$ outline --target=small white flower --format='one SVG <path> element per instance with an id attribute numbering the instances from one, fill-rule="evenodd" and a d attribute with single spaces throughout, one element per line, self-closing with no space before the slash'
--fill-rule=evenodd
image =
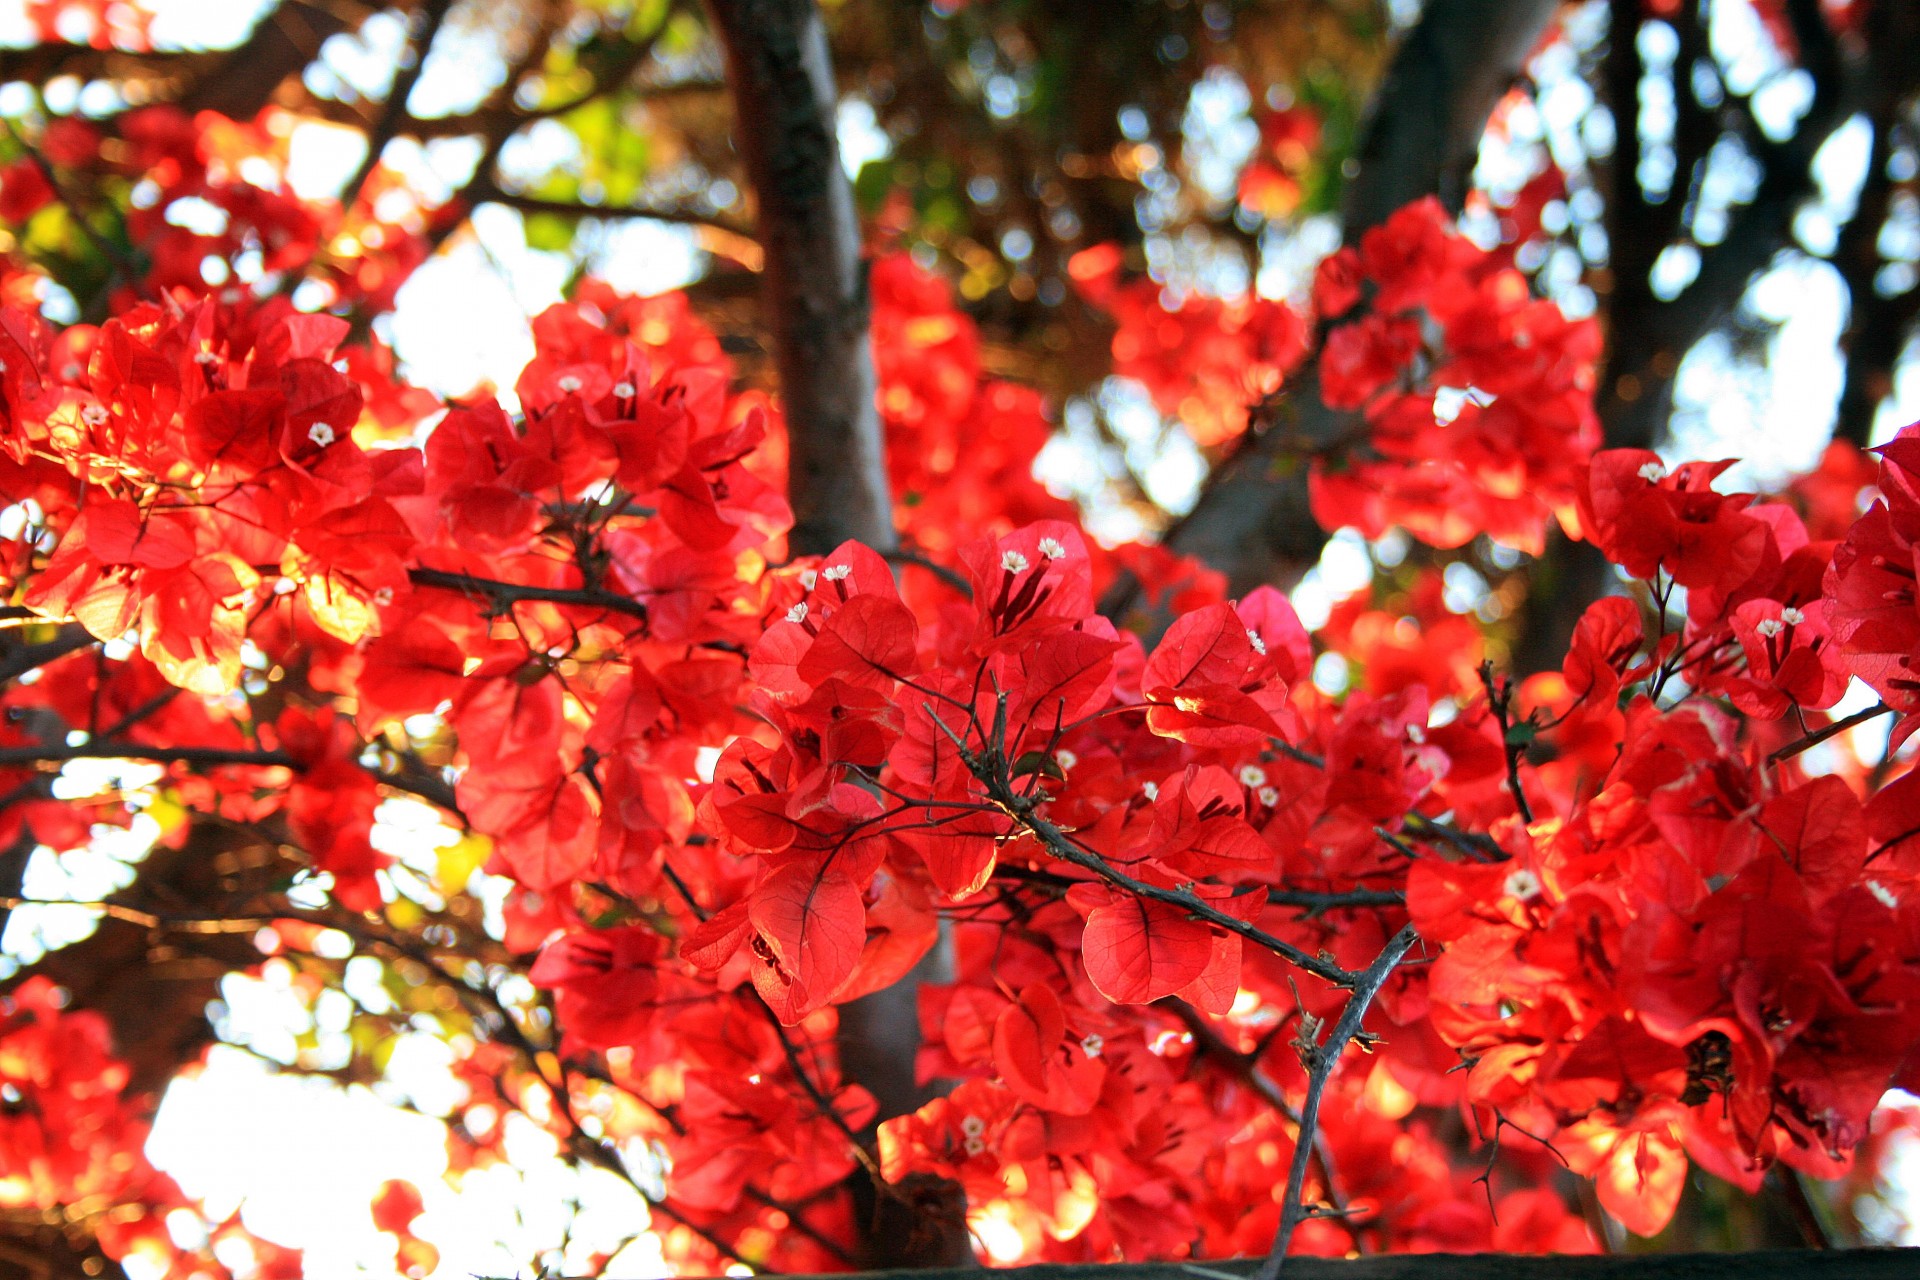
<path id="1" fill-rule="evenodd" d="M 1268 651 L 1265 643 L 1255 629 L 1248 628 L 1246 633 L 1249 641 L 1256 654 L 1264 656 Z"/>
<path id="2" fill-rule="evenodd" d="M 836 582 L 846 580 L 851 574 L 851 564 L 829 565 L 820 575 L 830 582 Z"/>
<path id="3" fill-rule="evenodd" d="M 1081 1039 L 1080 1046 L 1088 1058 L 1095 1058 L 1100 1056 L 1103 1048 L 1103 1038 L 1097 1034 L 1090 1033 Z"/>
<path id="4" fill-rule="evenodd" d="M 1427 740 L 1425 728 L 1417 724 L 1409 724 L 1407 728 L 1407 735 L 1410 741 L 1418 745 L 1424 745 Z"/>
<path id="5" fill-rule="evenodd" d="M 1892 893 L 1876 880 L 1868 879 L 1863 883 L 1869 892 L 1881 903 L 1889 909 L 1898 909 L 1898 900 Z"/>
<path id="6" fill-rule="evenodd" d="M 209 366 L 219 363 L 220 357 L 215 353 L 209 350 L 203 350 L 196 353 L 192 358 L 196 363 L 205 366 Z"/>
<path id="7" fill-rule="evenodd" d="M 984 1134 L 986 1126 L 984 1122 L 979 1116 L 969 1115 L 963 1118 L 960 1124 L 961 1133 L 969 1138 L 978 1139 Z"/>
<path id="8" fill-rule="evenodd" d="M 377 606 L 389 606 L 394 600 L 394 593 L 391 587 L 380 587 L 373 593 L 373 599 Z"/>
<path id="9" fill-rule="evenodd" d="M 1781 619 L 1765 618 L 1755 624 L 1755 630 L 1761 637 L 1770 639 L 1783 633 L 1786 625 Z"/>
<path id="10" fill-rule="evenodd" d="M 309 428 L 308 438 L 316 445 L 322 448 L 330 446 L 336 439 L 335 432 L 331 426 L 323 422 L 314 424 Z"/>
<path id="11" fill-rule="evenodd" d="M 1656 461 L 1652 461 L 1643 465 L 1637 472 L 1640 478 L 1650 483 L 1657 483 L 1669 475 L 1664 465 Z"/>
<path id="12" fill-rule="evenodd" d="M 1804 624 L 1806 620 L 1804 613 L 1797 608 L 1790 606 L 1782 608 L 1781 621 L 1788 626 L 1798 626 Z"/>
<path id="13" fill-rule="evenodd" d="M 1046 559 L 1050 561 L 1061 559 L 1066 553 L 1063 544 L 1057 540 L 1049 537 L 1041 539 L 1038 544 L 1038 551 Z"/>
<path id="14" fill-rule="evenodd" d="M 1268 780 L 1265 771 L 1256 764 L 1242 765 L 1238 773 L 1238 777 L 1242 784 L 1249 788 L 1258 788 L 1264 786 Z"/>
<path id="15" fill-rule="evenodd" d="M 964 1143 L 964 1149 L 969 1156 L 977 1156 L 983 1154 L 986 1149 L 984 1141 L 977 1137 L 968 1137 Z"/>
<path id="16" fill-rule="evenodd" d="M 800 572 L 799 580 L 804 590 L 811 591 L 816 587 L 820 576 L 817 570 L 807 569 Z"/>
<path id="17" fill-rule="evenodd" d="M 1517 868 L 1506 877 L 1502 887 L 1503 894 L 1518 901 L 1526 902 L 1540 895 L 1542 887 L 1537 876 L 1530 870 L 1523 868 Z"/>
<path id="18" fill-rule="evenodd" d="M 1141 789 L 1143 794 L 1150 800 L 1157 800 L 1159 789 L 1156 783 L 1149 781 L 1143 783 Z"/>
<path id="19" fill-rule="evenodd" d="M 103 407 L 96 405 L 87 405 L 81 409 L 80 416 L 85 423 L 90 426 L 100 426 L 108 420 L 109 414 Z"/>
<path id="20" fill-rule="evenodd" d="M 615 384 L 612 389 L 613 396 L 624 398 L 632 398 L 636 393 L 636 389 L 633 383 L 626 381 L 622 381 Z"/>
<path id="21" fill-rule="evenodd" d="M 1257 793 L 1257 797 L 1260 803 L 1268 807 L 1276 806 L 1280 801 L 1281 795 L 1276 787 L 1269 785 L 1260 788 Z"/>
<path id="22" fill-rule="evenodd" d="M 1023 572 L 1029 568 L 1029 562 L 1020 552 L 1009 550 L 1004 552 L 1000 562 L 1002 569 L 1010 573 L 1017 574 Z"/>
<path id="23" fill-rule="evenodd" d="M 572 375 L 565 375 L 556 380 L 556 386 L 563 394 L 571 394 L 579 391 L 582 385 L 581 379 Z"/>
<path id="24" fill-rule="evenodd" d="M 1062 749 L 1054 752 L 1054 760 L 1063 772 L 1072 770 L 1078 763 L 1077 755 L 1069 750 Z"/>
<path id="25" fill-rule="evenodd" d="M 798 624 L 804 622 L 809 613 L 807 602 L 803 601 L 792 606 L 784 617 L 787 622 Z"/>

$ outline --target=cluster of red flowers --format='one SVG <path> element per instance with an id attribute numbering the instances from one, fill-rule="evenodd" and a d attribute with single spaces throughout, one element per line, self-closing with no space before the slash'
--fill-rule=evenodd
<path id="1" fill-rule="evenodd" d="M 1193 292 L 1175 299 L 1149 276 L 1122 282 L 1123 253 L 1111 243 L 1076 253 L 1069 265 L 1070 275 L 1083 298 L 1114 318 L 1117 328 L 1112 344 L 1113 373 L 1143 384 L 1161 411 L 1176 418 L 1198 444 L 1205 447 L 1229 443 L 1247 430 L 1251 407 L 1274 394 L 1307 354 L 1311 335 L 1306 321 L 1289 305 L 1255 295 L 1229 300 Z"/>
<path id="2" fill-rule="evenodd" d="M 318 303 L 328 306 L 350 301 L 372 312 L 389 309 L 400 285 L 428 254 L 428 233 L 434 217 L 454 216 L 454 209 L 429 210 L 403 181 L 377 167 L 348 209 L 335 199 L 306 199 L 295 192 L 286 175 L 296 117 L 269 107 L 253 122 L 235 121 L 208 111 L 193 116 L 171 105 L 131 109 L 114 121 L 111 140 L 95 124 L 68 116 L 48 124 L 35 155 L 22 156 L 0 169 L 0 220 L 17 225 L 104 175 L 130 185 L 123 237 L 147 260 L 140 279 L 121 279 L 118 307 L 178 286 L 197 292 L 213 286 L 235 286 L 290 276 L 308 279 L 323 291 Z"/>
<path id="3" fill-rule="evenodd" d="M 1553 302 L 1536 298 L 1506 254 L 1483 251 L 1455 231 L 1437 201 L 1409 205 L 1319 266 L 1311 298 L 1320 336 L 1287 304 L 1253 296 L 1230 302 L 1193 293 L 1172 304 L 1151 278 L 1120 282 L 1121 255 L 1114 245 L 1086 251 L 1074 258 L 1072 275 L 1089 301 L 1115 317 L 1114 373 L 1142 382 L 1162 411 L 1180 420 L 1203 447 L 1227 442 L 1247 429 L 1250 407 L 1278 393 L 1282 406 L 1266 430 L 1291 431 L 1294 415 L 1285 410 L 1286 382 L 1313 374 L 1323 406 L 1362 418 L 1364 429 L 1299 445 L 1312 454 L 1311 492 L 1314 515 L 1325 528 L 1352 527 L 1371 538 L 1399 526 L 1432 546 L 1452 548 L 1481 536 L 1537 554 L 1551 520 L 1570 523 L 1582 468 L 1600 439 L 1591 401 L 1601 334 L 1592 320 L 1570 321 Z"/>
<path id="4" fill-rule="evenodd" d="M 1436 201 L 1411 204 L 1320 265 L 1313 302 L 1328 329 L 1319 363 L 1321 397 L 1329 407 L 1363 411 L 1369 427 L 1363 448 L 1317 461 L 1312 478 L 1315 516 L 1330 527 L 1345 523 L 1374 538 L 1395 524 L 1434 546 L 1456 547 L 1480 535 L 1537 554 L 1551 517 L 1569 518 L 1582 471 L 1600 436 L 1591 401 L 1601 338 L 1593 320 L 1569 321 L 1554 303 L 1534 298 L 1525 278 L 1453 231 Z"/>
<path id="5" fill-rule="evenodd" d="M 982 378 L 974 332 L 936 282 L 897 260 L 876 266 L 879 362 L 904 528 L 939 560 L 939 576 L 850 543 L 825 556 L 789 558 L 781 424 L 760 395 L 735 392 L 718 344 L 677 299 L 628 299 L 597 285 L 537 318 L 516 421 L 491 400 L 452 405 L 418 444 L 425 405 L 365 354 L 336 358 L 346 324 L 276 303 L 176 298 L 58 333 L 21 312 L 0 317 L 0 482 L 20 531 L 2 547 L 10 599 L 108 650 L 56 659 L 6 693 L 5 747 L 56 747 L 33 713 L 50 713 L 99 749 L 181 747 L 171 784 L 191 807 L 283 826 L 348 909 L 379 909 L 387 891 L 372 835 L 381 796 L 411 789 L 492 842 L 491 870 L 511 879 L 505 937 L 555 1003 L 565 1062 L 509 1071 L 504 1041 L 472 1045 L 462 1079 L 563 1132 L 573 1098 L 606 1097 L 605 1136 L 660 1144 L 677 1253 L 712 1269 L 716 1239 L 790 1270 L 832 1267 L 849 1210 L 839 1191 L 874 1103 L 835 1063 L 836 1007 L 902 976 L 953 921 L 954 980 L 921 988 L 922 1075 L 960 1080 L 951 1095 L 880 1127 L 885 1175 L 952 1177 L 1004 1255 L 1070 1259 L 1262 1250 L 1274 1233 L 1317 1045 L 1407 923 L 1425 947 L 1379 986 L 1370 1060 L 1332 1076 L 1305 1195 L 1344 1207 L 1301 1228 L 1299 1248 L 1588 1249 L 1587 1225 L 1537 1179 L 1557 1151 L 1635 1231 L 1654 1231 L 1671 1211 L 1687 1160 L 1751 1186 L 1774 1159 L 1823 1175 L 1842 1169 L 1920 1031 L 1920 882 L 1911 773 L 1866 794 L 1801 768 L 1802 715 L 1833 706 L 1855 674 L 1912 713 L 1916 435 L 1888 448 L 1880 506 L 1816 542 L 1793 507 L 1711 489 L 1718 468 L 1614 451 L 1585 464 L 1590 331 L 1475 268 L 1463 244 L 1416 206 L 1321 273 L 1327 397 L 1367 409 L 1378 459 L 1319 474 L 1318 494 L 1366 491 L 1353 508 L 1447 544 L 1478 530 L 1525 544 L 1555 512 L 1647 587 L 1591 609 L 1562 670 L 1514 690 L 1474 671 L 1471 629 L 1421 586 L 1408 609 L 1453 636 L 1436 664 L 1375 609 L 1346 609 L 1331 637 L 1354 651 L 1366 678 L 1342 697 L 1314 685 L 1315 640 L 1272 588 L 1227 602 L 1214 578 L 1186 582 L 1167 633 L 1150 645 L 1095 612 L 1099 591 L 1148 552 L 1102 553 L 1028 475 L 1045 420 L 1029 393 Z M 1519 1132 L 1476 1192 L 1422 1106 Z M 19 811 L 55 849 L 86 837 L 68 802 L 40 799 Z M 1440 426 L 1432 386 L 1488 392 Z M 1400 381 L 1415 355 L 1436 362 L 1417 393 Z"/>
<path id="6" fill-rule="evenodd" d="M 1258 114 L 1259 145 L 1240 175 L 1235 196 L 1242 207 L 1270 220 L 1286 217 L 1300 205 L 1304 195 L 1304 184 L 1312 169 L 1314 155 L 1322 141 L 1322 122 L 1318 113 L 1310 107 L 1297 105 Z"/>

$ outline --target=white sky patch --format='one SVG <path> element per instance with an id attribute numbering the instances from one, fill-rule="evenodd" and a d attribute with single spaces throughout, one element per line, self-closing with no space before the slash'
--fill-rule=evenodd
<path id="1" fill-rule="evenodd" d="M 871 104 L 860 97 L 849 97 L 841 102 L 837 114 L 837 133 L 843 170 L 851 177 L 856 176 L 865 163 L 886 158 L 892 151 L 891 140 L 879 126 L 877 116 Z"/>
<path id="2" fill-rule="evenodd" d="M 1185 142 L 1182 155 L 1193 181 L 1218 205 L 1234 196 L 1239 175 L 1260 144 L 1260 129 L 1251 116 L 1252 99 L 1244 79 L 1228 67 L 1215 67 L 1193 84 L 1181 128 Z"/>
<path id="3" fill-rule="evenodd" d="M 392 341 L 410 379 L 442 396 L 466 395 L 484 380 L 499 388 L 503 404 L 518 409 L 510 388 L 533 354 L 530 317 L 561 299 L 561 289 L 571 269 L 565 255 L 527 248 L 518 213 L 496 206 L 482 206 L 470 220 L 471 231 L 455 237 L 440 255 L 421 266 L 400 290 L 391 322 Z"/>
<path id="4" fill-rule="evenodd" d="M 559 1274 L 580 1273 L 591 1251 L 614 1249 L 646 1227 L 646 1206 L 632 1189 L 604 1172 L 577 1173 L 557 1157 L 553 1141 L 523 1117 L 508 1116 L 508 1144 L 516 1167 L 475 1168 L 448 1185 L 445 1127 L 433 1119 L 394 1110 L 365 1090 L 281 1075 L 240 1050 L 224 1046 L 213 1049 L 203 1072 L 175 1081 L 165 1098 L 146 1150 L 217 1218 L 239 1208 L 246 1228 L 265 1239 L 304 1250 L 307 1275 L 392 1274 L 393 1239 L 373 1229 L 369 1206 L 386 1179 L 403 1178 L 419 1187 L 426 1207 L 414 1230 L 442 1252 L 436 1277 L 522 1274 L 537 1259 Z M 664 1275 L 656 1241 L 645 1236 L 623 1254 L 619 1275 Z M 440 1064 L 422 1059 L 417 1071 L 397 1056 L 396 1074 L 445 1075 Z M 580 1208 L 572 1245 L 563 1256 L 556 1251 L 575 1205 Z"/>

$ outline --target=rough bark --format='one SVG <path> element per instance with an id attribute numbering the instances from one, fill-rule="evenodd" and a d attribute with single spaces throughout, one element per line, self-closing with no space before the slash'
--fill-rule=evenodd
<path id="1" fill-rule="evenodd" d="M 796 554 L 823 554 L 850 537 L 885 550 L 895 545 L 868 329 L 870 303 L 852 187 L 840 165 L 836 127 L 837 96 L 823 21 L 813 0 L 708 0 L 712 24 L 725 46 L 735 107 L 734 141 L 755 192 L 758 234 L 764 253 L 763 298 L 789 431 L 789 497 L 796 517 L 789 543 Z"/>

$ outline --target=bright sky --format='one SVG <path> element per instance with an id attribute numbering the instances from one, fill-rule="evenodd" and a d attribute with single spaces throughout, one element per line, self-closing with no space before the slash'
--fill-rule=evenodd
<path id="1" fill-rule="evenodd" d="M 224 1045 L 166 1094 L 148 1152 L 218 1219 L 237 1206 L 256 1235 L 305 1250 L 310 1275 L 392 1274 L 393 1241 L 373 1230 L 368 1207 L 384 1178 L 405 1177 L 421 1187 L 427 1206 L 417 1232 L 442 1251 L 437 1277 L 531 1275 L 530 1264 L 579 1275 L 592 1252 L 619 1249 L 644 1223 L 644 1206 L 629 1186 L 600 1171 L 579 1172 L 557 1157 L 552 1141 L 521 1117 L 506 1119 L 514 1167 L 472 1171 L 448 1187 L 442 1117 L 466 1101 L 446 1069 L 447 1050 L 430 1035 L 411 1036 L 396 1053 L 381 1093 L 277 1073 L 304 1032 L 326 1048 L 342 1038 L 347 997 L 332 992 L 311 1015 L 289 991 L 287 965 L 274 961 L 257 977 L 226 980 L 223 1036 L 254 1051 Z M 1835 341 L 1845 314 L 1845 290 L 1829 264 L 1790 253 L 1750 291 L 1749 305 L 1780 326 L 1760 368 L 1710 341 L 1686 360 L 1679 374 L 1673 455 L 1742 457 L 1762 481 L 1804 466 L 1817 455 L 1839 388 Z M 532 353 L 527 319 L 556 300 L 572 266 L 565 255 L 526 249 L 516 213 L 490 206 L 403 287 L 386 331 L 412 380 L 443 394 L 464 394 L 483 381 L 507 390 Z M 1182 433 L 1168 431 L 1141 390 L 1114 379 L 1099 394 L 1152 498 L 1171 511 L 1190 506 L 1205 465 Z M 632 221 L 601 228 L 592 251 L 593 272 L 634 293 L 665 290 L 692 280 L 703 264 L 689 231 Z M 1195 155 L 1201 185 L 1228 190 L 1251 141 L 1246 87 L 1233 75 L 1212 75 L 1195 92 L 1188 129 L 1207 144 Z M 158 827 L 138 822 L 131 837 L 115 834 L 59 862 L 42 855 L 29 870 L 28 896 L 93 898 L 121 884 Z M 233 44 L 246 31 L 265 0 L 150 0 L 160 44 Z M 310 124 L 295 133 L 293 179 L 304 195 L 334 194 L 359 163 L 363 142 L 351 131 Z M 1357 537 L 1336 537 L 1297 597 L 1308 625 L 1372 575 L 1372 553 Z M 388 14 L 369 22 L 367 40 L 329 42 L 329 66 L 342 82 L 379 92 L 402 34 Z M 1331 223 L 1310 223 L 1288 243 L 1271 242 L 1257 286 L 1271 296 L 1295 292 L 1338 235 Z M 1865 167 L 1866 131 L 1854 126 L 1838 133 L 1819 157 L 1823 198 L 1810 223 L 1845 214 Z M 384 157 L 427 191 L 452 189 L 472 168 L 473 144 L 399 142 Z M 16 911 L 0 952 L 27 959 L 92 927 L 85 911 Z M 430 60 L 412 102 L 424 115 L 472 104 L 473 66 L 455 50 Z M 1538 129 L 1546 139 L 1580 128 L 1592 97 L 1577 77 L 1543 67 Z M 1755 85 L 1770 73 L 1745 4 L 1716 4 L 1715 46 Z M 431 848 L 452 838 L 416 805 L 383 806 L 383 847 L 431 865 Z M 841 114 L 841 146 L 850 171 L 888 149 L 870 108 L 854 101 Z M 1091 406 L 1066 406 L 1063 441 L 1043 458 L 1043 471 L 1063 475 L 1086 464 Z M 1881 433 L 1920 417 L 1920 369 L 1906 363 Z M 628 1245 L 607 1273 L 630 1278 L 664 1273 L 655 1241 L 644 1236 Z M 1900 1163 L 1911 1223 L 1920 1224 L 1920 1143 L 1909 1144 Z M 134 768 L 77 762 L 66 771 L 76 792 L 96 789 L 111 772 L 140 777 Z M 1763 90 L 1763 108 L 1790 120 L 1797 86 L 1789 80 Z M 0 0 L 0 45 L 30 34 L 16 5 Z M 1102 536 L 1132 536 L 1132 521 L 1093 516 Z M 566 1254 L 551 1252 L 567 1234 L 566 1217 L 579 1205 Z M 566 135 L 539 139 L 542 165 Z M 1682 285 L 1692 264 L 1666 264 Z M 1906 1243 L 1920 1243 L 1920 1226 L 1909 1226 Z M 504 163 L 532 162 L 509 150 Z"/>

